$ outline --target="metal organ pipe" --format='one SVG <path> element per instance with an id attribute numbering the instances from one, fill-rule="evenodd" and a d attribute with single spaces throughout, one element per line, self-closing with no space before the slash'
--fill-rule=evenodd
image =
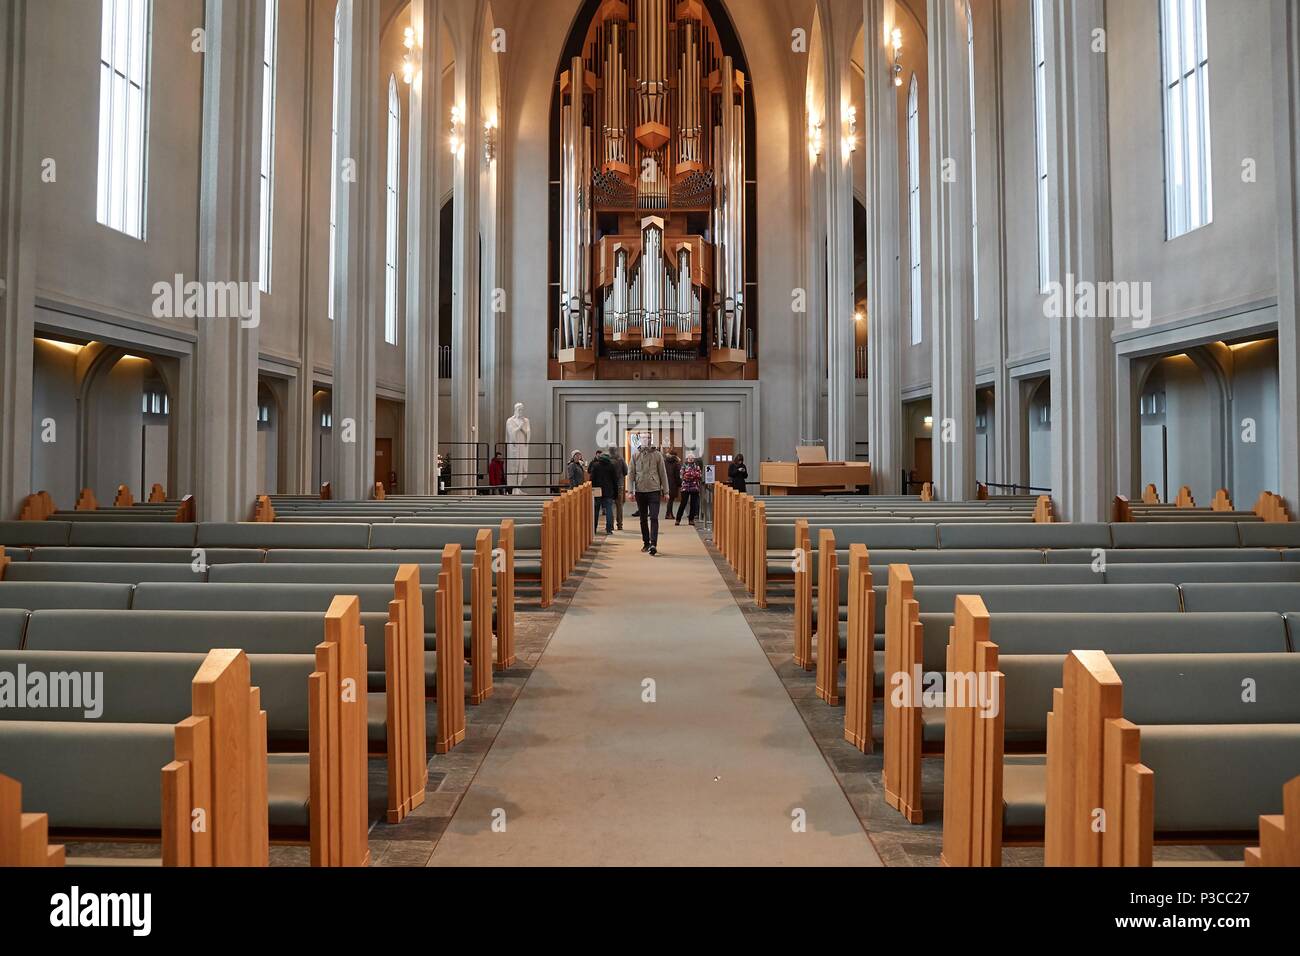
<path id="1" fill-rule="evenodd" d="M 676 287 L 676 329 L 679 334 L 685 333 L 689 334 L 692 328 L 692 300 L 693 290 L 690 269 L 690 249 L 683 248 L 678 251 L 678 273 Z"/>

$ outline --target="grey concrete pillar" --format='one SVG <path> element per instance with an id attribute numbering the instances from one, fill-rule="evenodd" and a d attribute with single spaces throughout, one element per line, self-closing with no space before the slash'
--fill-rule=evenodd
<path id="1" fill-rule="evenodd" d="M 1279 419 L 1279 487 L 1275 490 L 1285 499 L 1293 517 L 1300 511 L 1300 335 L 1297 330 L 1297 313 L 1300 308 L 1300 9 L 1290 0 L 1272 0 L 1273 24 L 1272 35 L 1275 168 L 1278 175 L 1277 199 L 1278 219 L 1278 273 Z M 1238 502 L 1238 507 L 1251 506 L 1254 502 Z"/>
<path id="2" fill-rule="evenodd" d="M 897 92 L 894 81 L 891 35 L 897 16 L 895 0 L 864 0 L 865 72 L 865 115 L 863 122 L 866 165 L 866 223 L 868 378 L 868 443 L 873 475 L 872 493 L 901 493 L 898 481 L 903 465 L 903 427 L 900 386 L 901 292 L 899 278 L 899 259 L 901 251 Z"/>
<path id="3" fill-rule="evenodd" d="M 262 121 L 262 85 L 265 0 L 206 0 L 204 22 L 208 42 L 203 64 L 198 253 L 198 281 L 205 283 L 239 282 L 257 291 L 260 211 L 259 164 Z M 193 473 L 189 488 L 195 496 L 200 521 L 246 521 L 258 490 L 256 412 L 259 328 L 235 315 L 200 318 L 194 363 L 192 402 Z"/>
<path id="4" fill-rule="evenodd" d="M 975 367 L 973 323 L 974 289 L 971 194 L 974 186 L 971 166 L 969 70 L 965 5 L 959 0 L 928 0 L 929 129 L 930 133 L 930 256 L 932 355 L 932 412 L 934 419 L 933 474 L 939 496 L 944 500 L 963 500 L 975 497 L 974 431 Z"/>
<path id="5" fill-rule="evenodd" d="M 337 500 L 369 499 L 373 487 L 376 383 L 375 330 L 383 299 L 382 223 L 384 172 L 379 57 L 379 0 L 339 0 L 338 91 L 337 113 L 338 143 L 337 168 L 330 172 L 337 177 L 334 295 L 332 418 L 331 440 L 333 460 L 332 493 Z"/>
<path id="6" fill-rule="evenodd" d="M 439 233 L 441 184 L 438 177 L 440 151 L 447 148 L 445 138 L 447 112 L 440 97 L 443 68 L 441 36 L 442 0 L 412 0 L 412 21 L 415 34 L 417 69 L 411 86 L 407 152 L 406 327 L 405 490 L 411 494 L 434 494 L 437 488 L 436 471 L 439 403 L 438 372 L 439 327 Z"/>
<path id="7" fill-rule="evenodd" d="M 1050 193 L 1055 210 L 1051 280 L 1062 285 L 1062 302 L 1070 302 L 1076 284 L 1108 282 L 1112 277 L 1107 119 L 1106 57 L 1092 50 L 1094 28 L 1105 28 L 1104 0 L 1065 0 L 1058 4 L 1044 4 L 1048 85 Z M 1092 318 L 1074 317 L 1070 308 L 1062 315 L 1049 314 L 1052 420 L 1052 492 L 1060 519 L 1075 521 L 1107 521 L 1115 491 L 1115 367 L 1111 334 L 1115 319 L 1107 314 Z"/>

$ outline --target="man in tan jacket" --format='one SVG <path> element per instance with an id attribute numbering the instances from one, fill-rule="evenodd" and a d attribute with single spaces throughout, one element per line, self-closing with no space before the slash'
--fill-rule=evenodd
<path id="1" fill-rule="evenodd" d="M 634 456 L 630 471 L 630 475 L 639 513 L 643 545 L 642 551 L 656 556 L 659 519 L 659 510 L 662 497 L 667 494 L 669 485 L 664 456 L 654 445 L 646 445 Z"/>

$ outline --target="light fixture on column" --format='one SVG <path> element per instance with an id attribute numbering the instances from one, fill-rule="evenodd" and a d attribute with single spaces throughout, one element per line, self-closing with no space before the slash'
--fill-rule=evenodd
<path id="1" fill-rule="evenodd" d="M 415 73 L 415 64 L 413 54 L 415 43 L 415 35 L 413 26 L 406 26 L 403 33 L 403 45 L 407 52 L 403 56 L 401 71 L 403 80 L 408 85 L 412 84 Z"/>
<path id="2" fill-rule="evenodd" d="M 810 113 L 808 123 L 808 146 L 811 159 L 815 162 L 821 155 L 823 144 L 823 120 Z"/>
<path id="3" fill-rule="evenodd" d="M 484 122 L 484 159 L 486 164 L 490 164 L 495 161 L 497 153 L 497 121 L 495 116 L 491 116 Z"/>
<path id="4" fill-rule="evenodd" d="M 857 148 L 857 119 L 856 106 L 848 105 L 844 112 L 843 122 L 846 132 L 843 138 L 842 145 L 843 157 L 846 161 Z"/>
<path id="5" fill-rule="evenodd" d="M 902 75 L 903 69 L 900 61 L 902 45 L 902 33 L 900 28 L 895 27 L 891 32 L 890 37 L 894 58 L 892 69 L 894 76 L 894 84 L 897 88 L 902 86 Z"/>
<path id="6" fill-rule="evenodd" d="M 454 104 L 451 108 L 451 118 L 449 136 L 449 147 L 452 154 L 459 157 L 462 153 L 464 146 L 464 112 L 462 107 Z"/>

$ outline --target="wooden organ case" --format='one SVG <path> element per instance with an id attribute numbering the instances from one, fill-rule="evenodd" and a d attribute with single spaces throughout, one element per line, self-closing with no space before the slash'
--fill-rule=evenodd
<path id="1" fill-rule="evenodd" d="M 712 18 L 701 0 L 605 0 L 596 10 L 579 54 L 568 62 L 559 79 L 560 186 L 558 300 L 552 327 L 552 374 L 559 378 L 751 378 L 757 375 L 752 324 L 746 301 L 746 78 L 723 48 Z"/>

